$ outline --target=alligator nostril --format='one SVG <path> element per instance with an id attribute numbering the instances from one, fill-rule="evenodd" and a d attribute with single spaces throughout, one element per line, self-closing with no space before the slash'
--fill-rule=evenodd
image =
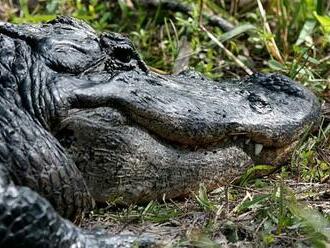
<path id="1" fill-rule="evenodd" d="M 250 107 L 256 112 L 260 113 L 261 114 L 265 114 L 271 111 L 272 109 L 266 98 L 264 96 L 255 94 L 256 93 L 250 93 L 247 99 L 249 102 Z"/>
<path id="2" fill-rule="evenodd" d="M 130 61 L 132 57 L 132 51 L 130 49 L 124 48 L 116 48 L 113 52 L 113 56 L 117 59 L 124 63 L 126 63 L 130 62 Z"/>

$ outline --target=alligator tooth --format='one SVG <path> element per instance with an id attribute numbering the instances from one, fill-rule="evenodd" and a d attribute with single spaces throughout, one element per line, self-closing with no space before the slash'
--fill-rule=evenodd
<path id="1" fill-rule="evenodd" d="M 235 141 L 237 140 L 237 136 L 236 135 L 231 138 Z"/>
<path id="2" fill-rule="evenodd" d="M 245 140 L 245 144 L 248 145 L 249 144 L 251 140 L 250 139 L 246 139 L 248 140 Z"/>
<path id="3" fill-rule="evenodd" d="M 261 152 L 263 148 L 263 145 L 261 144 L 255 144 L 255 155 L 258 156 Z"/>

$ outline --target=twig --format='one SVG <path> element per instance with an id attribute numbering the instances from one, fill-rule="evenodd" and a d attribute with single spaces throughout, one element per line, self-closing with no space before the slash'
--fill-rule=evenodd
<path id="1" fill-rule="evenodd" d="M 157 8 L 161 6 L 165 9 L 170 10 L 176 12 L 180 12 L 192 17 L 192 14 L 193 10 L 190 6 L 180 3 L 180 1 L 168 0 L 133 0 L 137 5 L 141 5 L 152 8 Z M 223 31 L 227 31 L 232 30 L 235 26 L 231 23 L 223 18 L 215 15 L 211 15 L 204 13 L 202 13 L 202 17 L 207 21 L 209 25 L 220 27 Z"/>
<path id="2" fill-rule="evenodd" d="M 216 26 L 220 27 L 223 31 L 229 31 L 235 28 L 235 26 L 231 23 L 223 18 L 216 15 L 211 15 L 203 14 L 203 16 L 208 23 L 209 25 Z"/>
<path id="3" fill-rule="evenodd" d="M 264 190 L 262 191 L 254 189 L 250 187 L 244 187 L 237 185 L 231 185 L 231 187 L 239 190 L 250 191 L 257 194 L 263 194 L 265 193 Z"/>
<path id="4" fill-rule="evenodd" d="M 203 9 L 203 4 L 204 6 L 203 0 L 200 0 L 199 11 L 199 25 L 203 24 L 202 23 L 202 19 Z"/>
<path id="5" fill-rule="evenodd" d="M 322 63 L 328 61 L 326 60 L 330 60 L 330 55 L 327 56 L 319 60 L 319 63 Z"/>
<path id="6" fill-rule="evenodd" d="M 148 66 L 149 69 L 154 72 L 162 75 L 167 75 L 168 73 L 164 71 L 151 66 Z"/>
<path id="7" fill-rule="evenodd" d="M 271 36 L 270 41 L 265 40 L 267 41 L 265 43 L 268 51 L 275 59 L 282 63 L 284 63 L 283 59 L 276 44 L 275 40 L 273 36 Z M 267 33 L 272 34 L 270 27 L 267 21 L 266 14 L 266 13 L 260 0 L 257 0 L 258 5 L 260 13 L 261 16 L 263 21 L 264 27 L 264 29 Z"/>
<path id="8" fill-rule="evenodd" d="M 239 66 L 249 75 L 252 75 L 253 73 L 254 72 L 250 69 L 242 62 L 232 53 L 218 40 L 215 36 L 211 33 L 202 25 L 200 25 L 200 28 L 204 31 L 205 31 L 209 38 L 220 47 L 220 48 L 224 50 L 225 54 L 231 59 Z"/>
<path id="9" fill-rule="evenodd" d="M 183 71 L 189 67 L 189 61 L 192 54 L 192 50 L 190 42 L 188 41 L 186 36 L 183 36 L 180 41 L 179 52 L 179 53 L 174 63 L 174 65 L 172 71 L 175 74 L 177 74 Z"/>
<path id="10" fill-rule="evenodd" d="M 257 227 L 255 231 L 255 233 L 258 233 L 263 224 L 267 221 L 268 217 L 265 217 Z"/>
<path id="11" fill-rule="evenodd" d="M 252 197 L 250 193 L 248 192 L 250 191 L 246 191 L 246 193 L 244 197 L 234 208 L 229 214 L 230 215 L 231 215 L 239 210 L 239 209 L 244 202 L 249 199 L 251 201 L 252 201 Z"/>

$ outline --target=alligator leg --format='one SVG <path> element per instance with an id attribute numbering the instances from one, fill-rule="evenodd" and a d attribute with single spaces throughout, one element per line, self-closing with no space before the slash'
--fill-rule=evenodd
<path id="1" fill-rule="evenodd" d="M 0 247 L 9 247 L 14 248 L 18 247 L 53 248 L 73 248 L 94 247 L 99 248 L 122 247 L 150 247 L 153 241 L 146 238 L 139 238 L 131 236 L 113 236 L 105 234 L 101 232 L 85 232 L 75 226 L 70 222 L 60 217 L 55 211 L 48 201 L 27 187 L 18 187 L 12 184 L 0 186 Z M 4 173 L 0 176 L 1 184 L 8 180 L 8 173 Z M 5 169 L 4 165 L 0 165 L 1 173 Z"/>
<path id="2" fill-rule="evenodd" d="M 15 107 L 17 105 L 11 100 L 5 100 L 1 97 L 0 108 L 0 162 L 7 167 L 10 179 L 15 185 L 26 186 L 38 192 L 44 197 L 49 200 L 53 207 L 64 217 L 73 218 L 85 210 L 89 209 L 93 206 L 93 202 L 83 178 L 71 159 L 67 157 L 64 150 L 54 137 L 26 112 L 23 108 Z"/>
<path id="3" fill-rule="evenodd" d="M 63 220 L 54 210 L 51 206 L 44 198 L 40 197 L 37 193 L 26 187 L 18 187 L 12 184 L 0 187 L 0 247 L 69 247 L 73 244 L 79 244 L 80 240 L 78 229 L 75 227 L 68 221 Z"/>
<path id="4" fill-rule="evenodd" d="M 82 177 L 72 160 L 67 157 L 63 149 L 54 137 L 21 108 L 15 107 L 14 98 L 0 98 L 0 247 L 82 247 L 120 247 L 136 241 L 136 237 L 126 236 L 111 236 L 100 233 L 87 233 L 78 228 L 55 212 L 54 208 L 63 216 L 72 218 L 81 212 L 90 208 L 93 202 Z"/>

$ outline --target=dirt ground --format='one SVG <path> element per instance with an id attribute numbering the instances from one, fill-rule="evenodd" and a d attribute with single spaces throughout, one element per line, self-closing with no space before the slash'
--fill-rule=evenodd
<path id="1" fill-rule="evenodd" d="M 111 206 L 93 211 L 87 216 L 84 219 L 81 226 L 86 229 L 90 230 L 96 228 L 104 229 L 108 232 L 114 234 L 124 234 L 147 235 L 161 242 L 163 247 L 298 247 L 310 247 L 307 237 L 301 236 L 291 236 L 290 231 L 282 233 L 275 237 L 275 241 L 268 245 L 263 242 L 261 236 L 264 235 L 261 230 L 265 220 L 260 218 L 260 208 L 256 207 L 244 212 L 239 212 L 238 209 L 246 200 L 259 195 L 264 195 L 273 191 L 273 185 L 261 189 L 242 187 L 230 186 L 227 190 L 234 192 L 235 196 L 228 199 L 225 195 L 226 188 L 220 188 L 208 194 L 209 201 L 216 204 L 214 210 L 203 208 L 194 195 L 182 201 L 177 200 L 160 203 L 151 203 L 153 210 L 147 210 L 149 206 L 132 206 L 125 208 L 118 208 Z M 328 183 L 298 183 L 290 180 L 284 182 L 299 204 L 303 204 L 304 207 L 316 209 L 325 214 L 330 214 L 330 187 Z M 163 219 L 157 218 L 157 215 L 166 217 Z M 265 202 L 260 204 L 265 206 L 270 203 Z M 176 211 L 177 215 L 170 216 Z"/>

